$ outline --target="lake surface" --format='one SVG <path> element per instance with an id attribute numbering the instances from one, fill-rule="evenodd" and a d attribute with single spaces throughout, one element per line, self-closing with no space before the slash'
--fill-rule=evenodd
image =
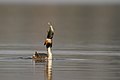
<path id="1" fill-rule="evenodd" d="M 118 50 L 117 52 L 113 51 L 89 51 L 71 50 L 55 50 L 53 51 L 53 55 L 54 59 L 52 61 L 50 60 L 47 62 L 35 62 L 35 61 L 31 59 L 31 57 L 34 52 L 35 51 L 29 50 L 0 50 L 0 79 L 3 80 L 119 80 L 120 78 L 120 53 Z M 44 52 L 46 51 L 42 51 L 40 52 Z"/>
<path id="2" fill-rule="evenodd" d="M 120 80 L 120 23 L 120 5 L 27 5 L 7 4 L 9 5 L 0 4 L 0 80 Z M 46 62 L 35 61 L 31 59 L 31 57 L 35 51 L 46 52 L 43 43 L 46 38 L 46 34 L 48 27 L 47 23 L 50 21 L 55 29 L 55 33 L 53 43 L 53 60 L 49 60 Z"/>

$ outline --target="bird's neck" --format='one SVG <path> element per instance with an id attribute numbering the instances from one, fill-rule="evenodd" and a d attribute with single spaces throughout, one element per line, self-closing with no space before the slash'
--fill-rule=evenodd
<path id="1" fill-rule="evenodd" d="M 48 47 L 47 50 L 48 55 L 48 59 L 52 59 L 52 56 L 51 47 Z"/>

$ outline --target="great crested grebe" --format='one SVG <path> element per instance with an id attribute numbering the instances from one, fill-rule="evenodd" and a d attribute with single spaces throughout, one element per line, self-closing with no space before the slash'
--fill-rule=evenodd
<path id="1" fill-rule="evenodd" d="M 52 59 L 52 54 L 51 50 L 52 46 L 52 39 L 54 34 L 54 30 L 51 24 L 49 23 L 48 22 L 49 28 L 47 33 L 47 37 L 44 43 L 45 47 L 46 45 L 47 53 L 41 53 L 35 52 L 35 54 L 31 57 L 34 59 L 43 61 L 44 60 L 48 59 Z"/>

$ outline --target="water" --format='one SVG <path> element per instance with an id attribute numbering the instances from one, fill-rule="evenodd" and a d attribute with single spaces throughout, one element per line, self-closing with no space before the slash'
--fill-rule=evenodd
<path id="1" fill-rule="evenodd" d="M 18 4 L 20 5 L 14 4 L 0 4 L 0 80 L 120 80 L 120 35 L 119 37 L 120 31 L 120 6 L 118 5 L 32 5 Z M 45 39 L 48 26 L 46 22 L 50 21 L 55 29 L 55 33 L 53 41 L 53 55 L 54 59 L 47 62 L 41 62 L 32 60 L 31 57 L 35 51 L 46 52 L 43 44 Z"/>
<path id="2" fill-rule="evenodd" d="M 31 57 L 34 52 L 30 50 L 1 50 L 0 53 L 0 76 L 1 80 L 40 80 L 119 80 L 120 78 L 120 57 L 119 52 L 97 51 L 77 51 L 59 50 L 55 50 L 53 54 L 54 59 L 47 62 L 35 62 L 35 61 L 31 59 Z M 68 54 L 68 53 L 72 53 L 73 54 Z"/>

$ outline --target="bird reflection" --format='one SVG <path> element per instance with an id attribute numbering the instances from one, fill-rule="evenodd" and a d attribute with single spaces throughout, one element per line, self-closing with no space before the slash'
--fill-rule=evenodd
<path id="1" fill-rule="evenodd" d="M 44 43 L 45 47 L 46 45 L 47 53 L 41 53 L 35 52 L 35 53 L 32 57 L 33 61 L 34 59 L 35 64 L 35 72 L 36 74 L 36 69 L 39 69 L 38 68 L 38 66 L 36 67 L 37 64 L 41 63 L 45 63 L 45 64 L 44 68 L 45 66 L 45 71 L 44 72 L 46 76 L 45 79 L 48 80 L 52 80 L 52 51 L 51 53 L 52 48 L 52 44 L 53 40 L 52 39 L 54 34 L 54 30 L 51 24 L 49 23 L 48 22 L 49 28 L 49 29 L 47 33 L 47 38 Z M 38 75 L 37 73 L 36 75 Z M 40 68 L 40 67 L 39 66 L 39 68 Z M 38 71 L 38 70 L 37 70 L 37 71 Z"/>
<path id="2" fill-rule="evenodd" d="M 52 80 L 52 60 L 48 60 L 46 66 L 46 70 L 47 80 Z"/>
<path id="3" fill-rule="evenodd" d="M 34 60 L 35 70 L 35 76 L 39 76 L 40 75 L 36 72 L 40 71 L 40 69 L 41 67 L 39 66 L 44 66 L 44 70 L 45 69 L 43 74 L 45 75 L 44 78 L 44 80 L 52 80 L 52 60 L 43 61 L 39 60 Z"/>

